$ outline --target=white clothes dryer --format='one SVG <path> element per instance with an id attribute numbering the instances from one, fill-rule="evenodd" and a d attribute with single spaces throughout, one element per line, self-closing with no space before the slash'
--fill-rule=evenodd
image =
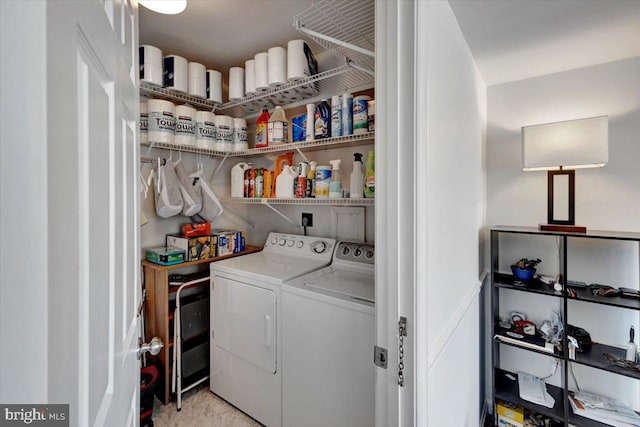
<path id="1" fill-rule="evenodd" d="M 282 283 L 329 265 L 336 242 L 334 239 L 276 233 L 270 233 L 261 252 L 215 262 L 211 264 L 211 361 L 210 390 L 219 396 L 268 427 L 280 427 L 282 423 L 282 378 L 281 287 Z"/>
<path id="2" fill-rule="evenodd" d="M 375 334 L 375 313 L 374 308 L 375 294 L 374 248 L 373 244 L 338 242 L 331 265 L 283 284 L 282 288 L 283 384 L 283 427 L 318 427 L 335 426 L 366 427 L 375 426 L 375 367 L 373 361 Z"/>

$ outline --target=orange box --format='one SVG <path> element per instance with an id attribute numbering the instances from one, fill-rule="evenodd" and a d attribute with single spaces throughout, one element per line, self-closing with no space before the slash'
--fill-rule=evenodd
<path id="1" fill-rule="evenodd" d="M 210 227 L 210 223 L 206 222 L 207 223 L 190 223 L 182 225 L 182 236 L 187 237 L 207 236 L 211 234 Z"/>

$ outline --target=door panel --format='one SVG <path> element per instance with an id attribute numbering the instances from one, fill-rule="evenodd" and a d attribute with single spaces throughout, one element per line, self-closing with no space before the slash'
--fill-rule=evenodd
<path id="1" fill-rule="evenodd" d="M 276 295 L 273 291 L 219 276 L 214 276 L 212 326 L 215 346 L 234 354 L 270 373 L 276 373 Z"/>

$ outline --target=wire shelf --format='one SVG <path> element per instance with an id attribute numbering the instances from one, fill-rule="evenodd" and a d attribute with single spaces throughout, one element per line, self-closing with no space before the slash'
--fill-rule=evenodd
<path id="1" fill-rule="evenodd" d="M 255 205 L 312 205 L 345 206 L 371 206 L 375 204 L 375 198 L 327 198 L 325 199 L 311 198 L 229 198 L 221 198 L 222 203 L 248 204 Z"/>
<path id="2" fill-rule="evenodd" d="M 227 102 L 219 106 L 217 111 L 236 117 L 260 112 L 263 108 L 272 109 L 277 105 L 282 106 L 318 96 L 324 90 L 336 93 L 364 86 L 373 86 L 375 77 L 348 64 L 341 66 L 325 71 L 296 82 L 290 82 L 282 86 L 271 88 L 262 92 L 239 99 Z"/>
<path id="3" fill-rule="evenodd" d="M 143 143 L 140 145 L 156 148 L 181 152 L 188 152 L 223 157 L 247 157 L 260 156 L 272 153 L 278 153 L 301 149 L 308 151 L 314 151 L 332 148 L 351 147 L 370 144 L 374 144 L 375 132 L 369 132 L 367 133 L 330 138 L 318 140 L 283 144 L 271 146 L 263 148 L 255 148 L 239 151 L 227 152 L 191 146 L 153 142 Z"/>
<path id="4" fill-rule="evenodd" d="M 179 103 L 183 102 L 212 111 L 219 107 L 219 103 L 173 90 L 160 87 L 146 82 L 140 81 L 140 91 L 141 95 L 150 97 L 163 98 L 170 101 Z"/>
<path id="5" fill-rule="evenodd" d="M 374 71 L 375 67 L 374 53 L 375 49 L 375 4 L 373 0 L 321 0 L 294 17 L 294 25 L 297 29 L 340 58 L 348 58 L 368 70 Z"/>

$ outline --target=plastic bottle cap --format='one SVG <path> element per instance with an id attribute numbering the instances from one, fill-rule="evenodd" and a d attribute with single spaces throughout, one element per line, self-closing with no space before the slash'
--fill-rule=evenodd
<path id="1" fill-rule="evenodd" d="M 333 170 L 339 170 L 340 168 L 341 159 L 337 159 L 335 160 L 331 160 L 330 162 L 333 168 Z"/>

